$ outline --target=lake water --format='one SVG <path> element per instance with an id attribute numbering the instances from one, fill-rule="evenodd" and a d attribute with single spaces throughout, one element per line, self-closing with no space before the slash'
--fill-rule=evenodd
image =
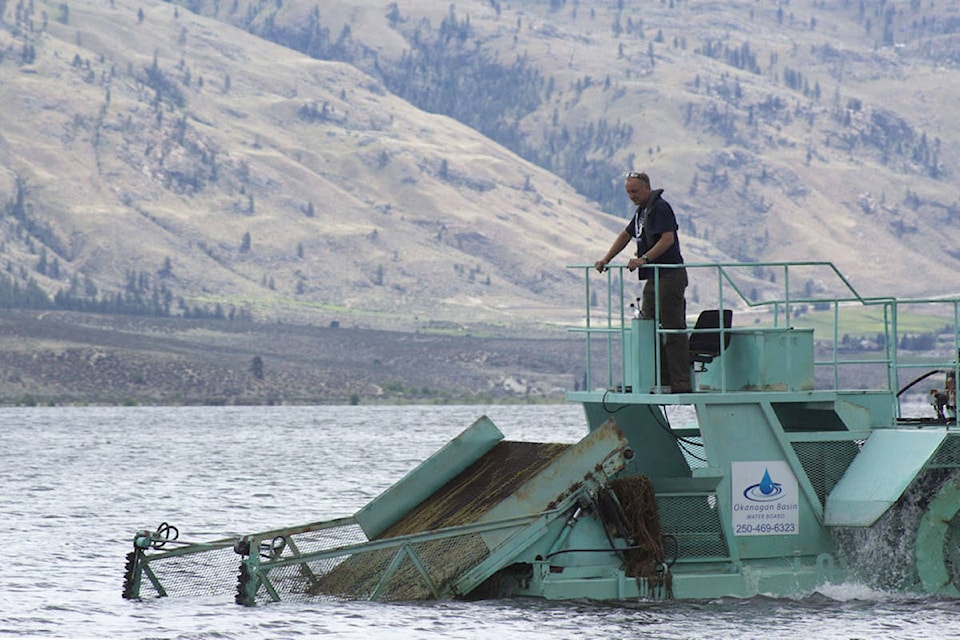
<path id="1" fill-rule="evenodd" d="M 91 638 L 194 639 L 327 637 L 334 638 L 494 638 L 498 640 L 534 638 L 738 638 L 869 639 L 959 638 L 960 601 L 878 593 L 857 584 L 837 585 L 804 600 L 763 598 L 661 603 L 544 602 L 533 600 L 468 602 L 381 603 L 283 602 L 246 609 L 225 598 L 187 597 L 127 601 L 121 598 L 124 560 L 136 531 L 168 522 L 179 527 L 181 540 L 205 540 L 352 514 L 480 416 L 489 415 L 510 440 L 574 442 L 586 432 L 580 407 L 572 404 L 515 406 L 100 408 L 0 408 L 0 549 L 0 638 Z"/>

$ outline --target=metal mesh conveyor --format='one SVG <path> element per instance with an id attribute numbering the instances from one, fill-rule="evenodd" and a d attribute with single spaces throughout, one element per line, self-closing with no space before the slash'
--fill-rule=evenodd
<path id="1" fill-rule="evenodd" d="M 425 532 L 443 530 L 476 522 L 492 507 L 510 496 L 566 449 L 569 445 L 503 441 L 499 443 L 472 465 L 376 538 L 382 540 Z M 431 596 L 431 582 L 435 590 L 441 591 L 457 576 L 486 559 L 490 552 L 481 533 L 465 533 L 458 536 L 412 543 L 407 558 L 403 558 L 388 582 L 380 586 L 379 599 L 423 599 Z M 396 552 L 391 547 L 374 552 L 353 554 L 329 572 L 317 578 L 310 589 L 310 593 L 352 597 L 368 597 L 376 590 Z"/>
<path id="2" fill-rule="evenodd" d="M 450 482 L 392 526 L 380 538 L 392 537 L 471 523 L 476 521 L 493 506 L 510 496 L 543 469 L 571 445 L 559 444 L 503 441 L 497 444 L 487 453 Z"/>

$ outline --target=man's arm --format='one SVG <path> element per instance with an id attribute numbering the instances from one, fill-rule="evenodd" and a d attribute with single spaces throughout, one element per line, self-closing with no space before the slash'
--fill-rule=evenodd
<path id="1" fill-rule="evenodd" d="M 676 235 L 674 232 L 664 232 L 654 245 L 642 256 L 631 258 L 628 264 L 628 269 L 632 271 L 637 268 L 653 261 L 668 250 L 670 246 L 674 244 Z"/>

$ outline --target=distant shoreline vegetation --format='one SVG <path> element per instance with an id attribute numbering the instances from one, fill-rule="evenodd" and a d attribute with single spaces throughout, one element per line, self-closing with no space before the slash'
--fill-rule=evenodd
<path id="1" fill-rule="evenodd" d="M 250 311 L 230 306 L 228 310 L 218 303 L 214 305 L 189 305 L 183 297 L 177 298 L 175 304 L 173 294 L 165 284 L 153 285 L 146 274 L 128 273 L 126 289 L 115 293 L 100 293 L 92 282 L 81 283 L 76 278 L 67 290 L 61 289 L 52 297 L 31 278 L 26 278 L 23 283 L 5 274 L 0 274 L 0 308 L 27 310 L 59 310 L 106 314 L 171 318 L 252 321 Z"/>
<path id="2" fill-rule="evenodd" d="M 312 400 L 276 401 L 268 398 L 248 397 L 229 398 L 219 397 L 186 399 L 180 400 L 144 398 L 128 396 L 113 400 L 64 398 L 46 394 L 27 393 L 17 397 L 0 398 L 0 408 L 25 407 L 95 407 L 116 406 L 139 407 L 193 407 L 216 406 L 251 407 L 278 406 L 451 406 L 548 405 L 566 405 L 571 403 L 562 395 L 535 397 L 494 397 L 489 394 L 451 394 L 445 396 L 379 399 L 356 393 L 345 399 L 326 400 L 320 399 Z"/>

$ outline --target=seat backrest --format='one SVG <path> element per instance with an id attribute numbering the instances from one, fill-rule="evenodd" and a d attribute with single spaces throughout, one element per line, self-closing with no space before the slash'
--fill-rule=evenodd
<path id="1" fill-rule="evenodd" d="M 698 333 L 697 330 L 704 329 L 720 329 L 720 312 L 716 309 L 708 309 L 701 312 L 695 324 L 694 330 L 689 339 L 690 362 L 710 362 L 721 353 L 720 332 L 708 332 Z M 732 309 L 723 309 L 723 327 L 729 329 L 732 325 Z M 729 346 L 731 333 L 724 333 L 723 350 Z"/>

